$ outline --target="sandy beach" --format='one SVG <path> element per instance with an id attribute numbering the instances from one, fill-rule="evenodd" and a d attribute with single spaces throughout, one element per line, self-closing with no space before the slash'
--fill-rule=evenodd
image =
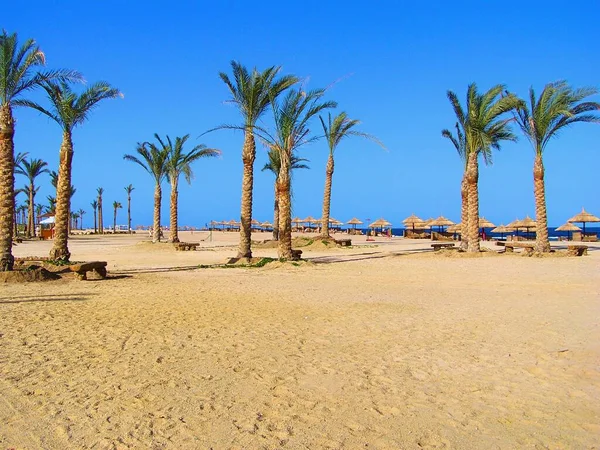
<path id="1" fill-rule="evenodd" d="M 0 286 L 0 448 L 29 449 L 97 448 L 289 449 L 420 449 L 595 448 L 600 434 L 600 292 L 600 244 L 590 244 L 589 256 L 541 258 L 490 254 L 479 257 L 452 257 L 430 251 L 430 241 L 379 238 L 373 244 L 358 236 L 352 248 L 306 250 L 303 255 L 309 262 L 297 266 L 275 262 L 260 268 L 197 268 L 222 262 L 235 255 L 238 233 L 182 232 L 181 240 L 202 243 L 198 252 L 177 252 L 168 244 L 150 245 L 147 234 L 130 236 L 75 236 L 69 243 L 73 260 L 108 260 L 109 279 L 82 281 L 72 279 Z M 15 256 L 48 255 L 51 242 L 28 241 L 14 247 Z M 276 257 L 276 249 L 255 249 L 255 256 Z M 269 239 L 267 233 L 257 235 L 256 240 Z"/>

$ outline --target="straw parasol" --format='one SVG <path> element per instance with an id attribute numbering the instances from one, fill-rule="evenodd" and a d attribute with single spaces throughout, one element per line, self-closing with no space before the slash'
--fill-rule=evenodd
<path id="1" fill-rule="evenodd" d="M 349 224 L 353 226 L 353 230 L 354 228 L 355 230 L 357 225 L 361 225 L 364 223 L 357 218 L 353 218 L 347 222 L 345 223 L 348 224 Z"/>
<path id="2" fill-rule="evenodd" d="M 504 238 L 504 234 L 509 232 L 513 230 L 513 229 L 502 224 L 501 225 L 491 230 L 491 232 L 501 234 L 501 237 Z"/>
<path id="3" fill-rule="evenodd" d="M 407 227 L 412 227 L 413 232 L 414 231 L 416 226 L 418 228 L 421 226 L 425 223 L 424 221 L 414 214 L 413 214 L 402 221 L 406 228 Z"/>
<path id="4" fill-rule="evenodd" d="M 267 221 L 260 223 L 260 227 L 265 228 L 271 228 L 273 227 L 272 223 L 271 223 Z"/>
<path id="5" fill-rule="evenodd" d="M 600 218 L 597 217 L 587 212 L 586 212 L 584 208 L 583 207 L 581 213 L 578 214 L 568 220 L 568 222 L 572 222 L 583 223 L 583 233 L 585 236 L 585 227 L 586 223 L 596 222 L 600 222 Z"/>
<path id="6" fill-rule="evenodd" d="M 577 226 L 569 222 L 568 222 L 556 228 L 556 231 L 567 231 L 568 233 L 569 240 L 571 240 L 573 231 L 579 231 L 582 229 Z"/>
<path id="7" fill-rule="evenodd" d="M 429 223 L 429 226 L 436 226 L 441 227 L 448 226 L 456 224 L 443 216 L 439 216 L 439 217 Z"/>
<path id="8" fill-rule="evenodd" d="M 496 226 L 484 217 L 483 216 L 479 218 L 479 227 L 482 228 L 493 228 Z"/>
<path id="9" fill-rule="evenodd" d="M 308 216 L 308 217 L 302 220 L 302 222 L 308 223 L 309 225 L 313 223 L 317 223 L 320 221 L 311 216 Z"/>
<path id="10" fill-rule="evenodd" d="M 447 231 L 448 232 L 454 233 L 461 234 L 462 226 L 461 222 L 450 226 L 448 226 Z"/>
<path id="11" fill-rule="evenodd" d="M 392 224 L 386 220 L 382 218 L 380 218 L 369 225 L 369 227 L 374 228 L 381 228 L 389 226 L 393 225 Z"/>

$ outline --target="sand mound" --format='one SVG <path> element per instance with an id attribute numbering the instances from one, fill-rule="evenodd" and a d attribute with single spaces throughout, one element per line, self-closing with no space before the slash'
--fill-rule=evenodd
<path id="1" fill-rule="evenodd" d="M 321 238 L 297 237 L 292 240 L 292 247 L 295 249 L 301 248 L 304 250 L 314 250 L 330 249 L 338 247 L 333 239 Z M 266 240 L 264 241 L 253 241 L 253 247 L 258 248 L 278 248 L 278 241 L 270 240 Z"/>
<path id="2" fill-rule="evenodd" d="M 61 278 L 56 274 L 51 272 L 42 267 L 35 265 L 29 265 L 29 266 L 11 271 L 5 272 L 0 272 L 0 282 L 9 283 L 37 282 L 55 280 Z"/>
<path id="3" fill-rule="evenodd" d="M 140 250 L 147 251 L 174 252 L 175 248 L 172 243 L 166 242 L 158 242 L 154 243 L 150 241 L 142 241 L 133 246 L 133 247 Z"/>

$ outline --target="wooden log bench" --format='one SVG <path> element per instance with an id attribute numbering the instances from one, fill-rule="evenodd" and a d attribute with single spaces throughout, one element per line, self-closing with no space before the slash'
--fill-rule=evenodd
<path id="1" fill-rule="evenodd" d="M 195 251 L 197 247 L 197 246 L 201 245 L 198 243 L 194 243 L 178 242 L 174 244 L 176 252 L 177 251 Z"/>
<path id="2" fill-rule="evenodd" d="M 439 251 L 444 248 L 449 248 L 447 249 L 455 248 L 454 243 L 434 243 L 430 245 L 432 247 L 434 251 Z"/>
<path id="3" fill-rule="evenodd" d="M 97 274 L 101 278 L 106 278 L 107 272 L 106 267 L 108 262 L 102 261 L 94 261 L 90 262 L 86 262 L 77 264 L 73 264 L 69 266 L 70 271 L 75 273 L 79 280 L 87 280 L 87 272 L 91 271 Z"/>
<path id="4" fill-rule="evenodd" d="M 523 249 L 525 254 L 528 255 L 532 255 L 534 252 L 535 245 L 534 243 L 512 242 L 510 243 L 508 242 L 504 244 L 505 250 L 505 252 L 511 253 L 514 252 L 515 247 L 516 248 L 521 248 Z"/>
<path id="5" fill-rule="evenodd" d="M 351 239 L 347 238 L 349 239 L 336 239 L 334 240 L 336 244 L 337 245 L 343 247 L 349 247 L 353 244 L 352 243 Z"/>
<path id="6" fill-rule="evenodd" d="M 584 245 L 569 245 L 567 248 L 568 256 L 580 256 L 587 255 L 588 253 L 588 246 Z"/>

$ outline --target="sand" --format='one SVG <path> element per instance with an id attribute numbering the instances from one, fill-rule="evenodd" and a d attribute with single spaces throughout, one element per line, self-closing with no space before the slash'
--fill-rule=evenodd
<path id="1" fill-rule="evenodd" d="M 147 236 L 84 236 L 71 240 L 73 260 L 107 259 L 110 279 L 99 281 L 66 280 L 0 285 L 0 448 L 31 449 L 213 448 L 217 449 L 422 448 L 594 448 L 600 435 L 600 330 L 599 325 L 600 247 L 593 244 L 589 256 L 578 258 L 526 258 L 516 255 L 474 258 L 449 257 L 429 252 L 429 242 L 381 238 L 373 244 L 359 238 L 352 249 L 306 249 L 303 255 L 313 262 L 307 265 L 276 264 L 258 268 L 197 268 L 199 264 L 219 264 L 235 254 L 236 233 L 215 233 L 211 243 L 206 233 L 184 234 L 182 240 L 202 243 L 197 252 L 174 252 L 170 246 L 143 243 Z M 25 242 L 15 247 L 16 256 L 47 255 L 50 242 Z M 259 249 L 254 256 L 276 256 L 276 249 Z"/>

